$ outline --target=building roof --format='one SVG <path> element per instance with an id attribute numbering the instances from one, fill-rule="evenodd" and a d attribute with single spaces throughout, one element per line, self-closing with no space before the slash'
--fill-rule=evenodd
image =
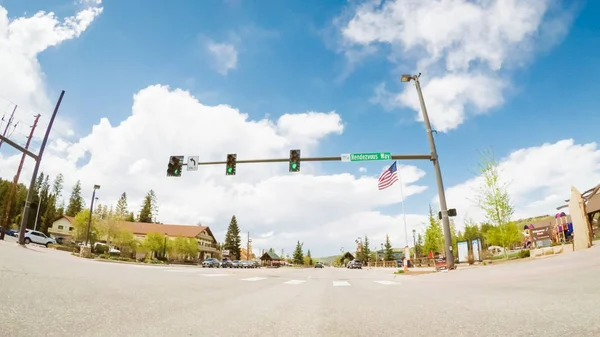
<path id="1" fill-rule="evenodd" d="M 150 233 L 159 233 L 164 234 L 170 237 L 182 237 L 193 238 L 198 236 L 202 231 L 206 231 L 211 237 L 217 241 L 208 226 L 186 225 L 164 224 L 119 221 L 118 226 L 131 231 L 136 235 L 146 235 Z M 74 217 L 68 216 L 63 217 L 71 223 L 74 223 Z"/>
<path id="2" fill-rule="evenodd" d="M 264 253 L 260 259 L 263 260 L 280 260 L 280 258 L 276 253 L 267 251 L 267 252 Z"/>

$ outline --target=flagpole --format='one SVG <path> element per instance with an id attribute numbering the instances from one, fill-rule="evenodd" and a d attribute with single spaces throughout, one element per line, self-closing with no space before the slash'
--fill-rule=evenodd
<path id="1" fill-rule="evenodd" d="M 403 217 L 405 236 L 405 245 L 409 247 L 407 226 L 405 209 L 404 204 L 404 200 L 403 185 L 400 171 L 400 167 L 398 167 L 397 172 L 400 187 L 401 201 L 401 206 Z"/>

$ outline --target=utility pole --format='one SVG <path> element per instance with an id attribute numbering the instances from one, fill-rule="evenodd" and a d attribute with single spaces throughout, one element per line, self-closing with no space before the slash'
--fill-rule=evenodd
<path id="1" fill-rule="evenodd" d="M 51 117 L 38 154 L 29 187 L 25 205 L 23 213 L 22 220 L 19 232 L 19 244 L 24 246 L 24 236 L 27 223 L 29 217 L 29 213 L 31 206 L 33 195 L 32 193 L 36 183 L 37 176 L 43 155 L 49 136 L 51 130 L 58 111 L 65 93 L 64 89 L 60 95 L 58 100 L 55 106 L 53 113 Z"/>
<path id="2" fill-rule="evenodd" d="M 251 256 L 250 247 L 250 232 L 248 232 L 247 235 L 247 260 L 250 261 L 252 260 Z"/>
<path id="3" fill-rule="evenodd" d="M 401 82 L 409 82 L 413 79 L 417 91 L 423 118 L 426 129 L 431 152 L 431 158 L 435 171 L 438 188 L 438 194 L 443 227 L 445 244 L 446 266 L 448 270 L 454 269 L 454 254 L 452 248 L 452 241 L 450 229 L 450 224 L 446 199 L 442 176 L 436 147 L 432 129 L 419 80 L 420 74 L 416 75 L 401 75 Z"/>
<path id="4" fill-rule="evenodd" d="M 14 119 L 14 115 L 16 111 L 17 107 L 17 105 L 15 105 L 11 114 L 8 121 L 3 133 L 3 137 L 6 137 L 7 132 L 12 123 L 13 119 Z M 0 139 L 0 148 L 4 140 Z"/>
<path id="5" fill-rule="evenodd" d="M 0 234 L 0 240 L 4 240 L 5 232 L 8 226 L 10 225 L 9 220 L 13 197 L 17 186 L 25 159 L 26 155 L 27 154 L 23 153 L 15 176 L 9 193 L 9 197 L 7 201 L 4 219 L 3 218 L 2 225 L 2 230 Z M 34 124 L 31 128 L 30 133 L 25 146 L 25 149 L 28 150 L 40 117 L 40 114 L 35 116 Z"/>

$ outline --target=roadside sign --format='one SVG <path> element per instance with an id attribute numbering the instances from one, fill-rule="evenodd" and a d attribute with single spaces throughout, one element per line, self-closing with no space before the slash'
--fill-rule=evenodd
<path id="1" fill-rule="evenodd" d="M 544 227 L 542 227 L 531 229 L 531 235 L 533 240 L 536 241 L 546 240 L 551 238 L 551 233 L 549 225 Z"/>
<path id="2" fill-rule="evenodd" d="M 197 164 L 199 160 L 199 156 L 190 156 L 189 158 L 188 156 L 187 171 L 196 171 L 198 170 L 198 166 Z"/>
<path id="3" fill-rule="evenodd" d="M 222 255 L 227 256 L 229 255 L 229 250 L 224 250 L 226 249 L 222 250 Z"/>
<path id="4" fill-rule="evenodd" d="M 390 152 L 381 152 L 377 153 L 367 153 L 345 154 L 341 154 L 341 161 L 344 162 L 367 161 L 390 160 L 392 159 Z"/>

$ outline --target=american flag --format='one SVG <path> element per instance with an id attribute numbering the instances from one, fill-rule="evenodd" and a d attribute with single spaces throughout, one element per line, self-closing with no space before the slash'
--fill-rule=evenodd
<path id="1" fill-rule="evenodd" d="M 398 179 L 397 162 L 394 162 L 387 170 L 383 172 L 379 178 L 378 183 L 378 189 L 381 190 L 385 189 L 391 186 L 396 182 L 398 181 Z"/>

